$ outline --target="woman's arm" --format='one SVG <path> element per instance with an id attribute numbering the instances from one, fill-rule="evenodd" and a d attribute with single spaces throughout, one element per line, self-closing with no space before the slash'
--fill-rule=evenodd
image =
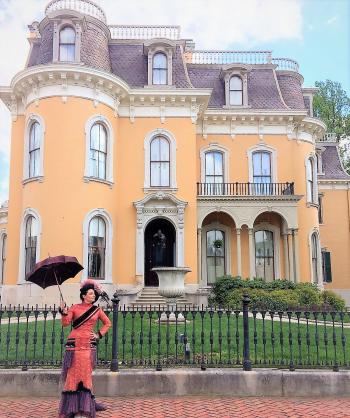
<path id="1" fill-rule="evenodd" d="M 71 322 L 73 318 L 73 314 L 74 306 L 68 309 L 65 305 L 63 307 L 62 304 L 59 310 L 59 311 L 61 314 L 61 322 L 63 327 L 70 325 Z"/>
<path id="2" fill-rule="evenodd" d="M 107 316 L 103 311 L 102 309 L 99 309 L 99 319 L 102 321 L 103 325 L 99 331 L 98 332 L 99 337 L 102 338 L 107 332 L 111 326 L 111 322 Z"/>

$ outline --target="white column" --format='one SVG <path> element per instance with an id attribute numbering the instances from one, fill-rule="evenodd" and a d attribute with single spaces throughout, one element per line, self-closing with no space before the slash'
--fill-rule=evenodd
<path id="1" fill-rule="evenodd" d="M 289 280 L 289 271 L 288 252 L 288 237 L 287 233 L 284 233 L 282 234 L 283 238 L 284 256 L 284 271 L 285 279 L 288 280 Z"/>
<path id="2" fill-rule="evenodd" d="M 300 272 L 299 253 L 299 246 L 298 231 L 299 230 L 295 229 L 293 231 L 293 242 L 294 262 L 294 266 L 295 282 L 298 283 L 300 282 Z"/>
<path id="3" fill-rule="evenodd" d="M 197 260 L 198 266 L 197 264 L 198 278 L 199 279 L 198 281 L 201 286 L 202 284 L 202 276 L 201 272 L 202 268 L 202 230 L 201 228 L 197 228 Z"/>
<path id="4" fill-rule="evenodd" d="M 255 276 L 255 252 L 253 236 L 254 231 L 253 228 L 249 228 L 248 230 L 249 240 L 249 257 L 250 275 L 250 279 L 253 279 Z"/>
<path id="5" fill-rule="evenodd" d="M 289 280 L 290 280 L 295 282 L 294 267 L 294 256 L 293 252 L 294 252 L 292 236 L 292 230 L 288 229 L 288 241 L 289 259 Z"/>
<path id="6" fill-rule="evenodd" d="M 241 252 L 241 230 L 240 228 L 236 228 L 236 235 L 237 253 L 237 275 L 241 277 L 242 275 L 242 271 Z"/>

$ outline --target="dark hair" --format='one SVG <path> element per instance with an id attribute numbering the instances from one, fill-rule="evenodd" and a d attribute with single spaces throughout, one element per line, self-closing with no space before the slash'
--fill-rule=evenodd
<path id="1" fill-rule="evenodd" d="M 98 299 L 99 298 L 99 294 L 95 289 L 93 285 L 94 284 L 88 284 L 84 286 L 80 289 L 80 298 L 83 302 L 83 296 L 87 294 L 88 290 L 93 289 L 95 294 L 95 303 Z"/>

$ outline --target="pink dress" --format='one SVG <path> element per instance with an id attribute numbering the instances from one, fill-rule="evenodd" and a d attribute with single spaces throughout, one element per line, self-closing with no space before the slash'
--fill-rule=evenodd
<path id="1" fill-rule="evenodd" d="M 80 412 L 91 418 L 95 418 L 95 401 L 92 388 L 92 372 L 96 363 L 96 347 L 97 343 L 93 330 L 98 320 L 102 320 L 103 326 L 98 332 L 101 337 L 105 335 L 112 324 L 100 307 L 83 302 L 72 306 L 66 315 L 62 315 L 61 321 L 63 326 L 69 326 L 73 321 L 73 328 L 67 339 L 65 356 L 63 362 L 62 373 L 64 380 L 64 386 L 61 398 L 59 413 L 59 418 L 69 418 Z"/>

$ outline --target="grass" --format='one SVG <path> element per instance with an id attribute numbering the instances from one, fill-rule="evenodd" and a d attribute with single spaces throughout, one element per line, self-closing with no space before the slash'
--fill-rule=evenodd
<path id="1" fill-rule="evenodd" d="M 204 361 L 212 365 L 238 365 L 242 363 L 243 336 L 243 317 L 237 314 L 222 312 L 221 316 L 216 312 L 212 315 L 208 312 L 203 314 L 188 312 L 186 323 L 159 325 L 156 312 L 150 315 L 147 311 L 143 316 L 138 313 L 118 313 L 119 359 L 125 366 L 154 364 L 159 360 L 163 364 L 187 363 L 200 364 L 203 356 Z M 307 367 L 332 365 L 336 360 L 340 365 L 348 366 L 350 351 L 350 330 L 324 325 L 321 317 L 318 325 L 301 323 L 300 324 L 283 322 L 277 317 L 275 321 L 249 318 L 250 336 L 250 356 L 253 364 L 260 366 L 288 366 L 291 358 L 296 365 Z M 64 342 L 71 328 L 62 328 L 59 320 L 48 316 L 48 320 L 27 323 L 17 322 L 16 316 L 12 317 L 10 323 L 4 314 L 0 326 L 0 366 L 14 366 L 23 364 L 26 358 L 32 365 L 59 366 L 64 352 Z M 101 363 L 111 361 L 112 330 L 106 336 L 99 344 L 98 355 Z M 184 351 L 184 344 L 179 342 L 180 334 L 186 334 L 190 348 L 190 358 L 185 360 Z M 288 343 L 291 335 L 292 345 Z"/>

